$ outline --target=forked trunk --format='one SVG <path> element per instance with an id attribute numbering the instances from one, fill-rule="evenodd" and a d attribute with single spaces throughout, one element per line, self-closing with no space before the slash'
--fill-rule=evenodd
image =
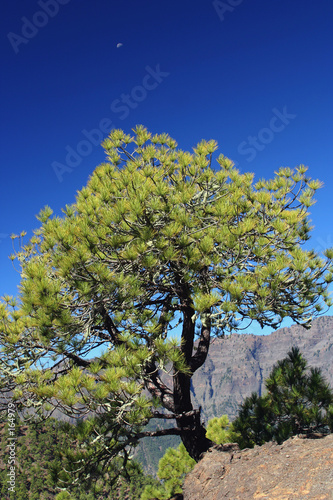
<path id="1" fill-rule="evenodd" d="M 193 374 L 206 360 L 209 348 L 210 338 L 210 321 L 208 320 L 206 325 L 202 325 L 200 339 L 195 354 L 193 354 L 195 325 L 192 319 L 195 312 L 191 305 L 184 308 L 183 325 L 181 341 L 181 350 L 184 356 L 186 362 L 191 371 L 191 375 L 175 371 L 173 379 L 174 410 L 176 414 L 182 416 L 176 419 L 177 427 L 181 429 L 181 439 L 187 451 L 194 460 L 198 461 L 203 453 L 207 451 L 213 444 L 206 436 L 206 431 L 201 422 L 200 410 L 193 411 L 193 407 L 191 401 L 191 378 Z"/>

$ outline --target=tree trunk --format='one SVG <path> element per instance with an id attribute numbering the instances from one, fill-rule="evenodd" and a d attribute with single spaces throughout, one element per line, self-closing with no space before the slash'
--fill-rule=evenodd
<path id="1" fill-rule="evenodd" d="M 177 425 L 181 430 L 180 436 L 183 443 L 190 456 L 195 460 L 198 461 L 202 458 L 202 454 L 215 444 L 206 437 L 206 429 L 202 424 L 200 420 L 200 410 L 198 410 L 196 414 L 191 416 L 182 417 L 177 420 Z"/>
<path id="2" fill-rule="evenodd" d="M 183 413 L 191 412 L 193 408 L 191 400 L 191 379 L 193 372 L 203 364 L 206 358 L 208 353 L 210 333 L 210 328 L 203 327 L 199 344 L 197 354 L 193 356 L 194 337 L 194 325 L 192 318 L 194 312 L 191 307 L 187 307 L 184 312 L 183 326 L 181 348 L 188 366 L 192 368 L 192 374 L 188 375 L 183 373 L 175 372 L 173 380 L 174 384 L 173 390 L 174 398 L 175 413 L 179 415 Z M 176 419 L 177 425 L 181 430 L 181 439 L 187 451 L 194 460 L 198 461 L 203 453 L 207 451 L 213 444 L 206 436 L 206 430 L 201 422 L 200 411 L 198 409 L 195 413 L 189 416 L 183 416 Z"/>
<path id="3" fill-rule="evenodd" d="M 202 458 L 202 454 L 208 451 L 208 450 L 215 444 L 206 437 L 206 430 L 200 423 L 199 426 L 191 431 L 185 431 L 181 434 L 181 438 L 184 445 L 189 454 L 194 460 L 198 462 Z"/>

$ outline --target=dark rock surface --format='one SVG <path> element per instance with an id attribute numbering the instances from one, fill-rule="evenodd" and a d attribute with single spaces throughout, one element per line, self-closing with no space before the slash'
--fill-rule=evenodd
<path id="1" fill-rule="evenodd" d="M 223 499 L 242 500 L 258 499 L 263 500 L 305 500 L 309 499 L 324 500 L 333 499 L 333 434 L 319 439 L 305 439 L 301 437 L 294 437 L 286 441 L 281 445 L 270 443 L 250 449 L 239 451 L 236 444 L 223 451 L 223 446 L 211 449 L 186 477 L 184 483 L 184 500 L 219 500 Z"/>

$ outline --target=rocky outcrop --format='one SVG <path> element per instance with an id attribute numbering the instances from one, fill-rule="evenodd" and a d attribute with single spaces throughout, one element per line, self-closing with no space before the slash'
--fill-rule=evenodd
<path id="1" fill-rule="evenodd" d="M 324 500 L 333 499 L 333 434 L 323 438 L 317 439 L 305 439 L 301 437 L 294 437 L 279 445 L 271 442 L 259 447 L 239 451 L 237 445 L 227 445 L 211 449 L 186 477 L 184 484 L 184 500 L 219 500 L 223 499 L 242 500 L 258 499 L 263 500 L 305 500 L 309 499 Z"/>

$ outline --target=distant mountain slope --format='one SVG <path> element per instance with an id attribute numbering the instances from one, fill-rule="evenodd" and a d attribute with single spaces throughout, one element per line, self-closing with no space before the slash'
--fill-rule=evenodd
<path id="1" fill-rule="evenodd" d="M 307 330 L 301 326 L 297 325 L 280 329 L 267 336 L 261 336 L 250 334 L 233 334 L 223 339 L 215 339 L 211 344 L 207 361 L 204 366 L 194 374 L 192 387 L 194 407 L 202 406 L 202 413 L 205 421 L 215 416 L 226 414 L 232 419 L 236 416 L 238 405 L 254 391 L 262 394 L 265 390 L 264 382 L 276 362 L 286 357 L 288 351 L 294 346 L 298 346 L 310 366 L 321 368 L 324 376 L 333 388 L 333 316 L 324 316 L 314 320 L 311 329 Z"/>

